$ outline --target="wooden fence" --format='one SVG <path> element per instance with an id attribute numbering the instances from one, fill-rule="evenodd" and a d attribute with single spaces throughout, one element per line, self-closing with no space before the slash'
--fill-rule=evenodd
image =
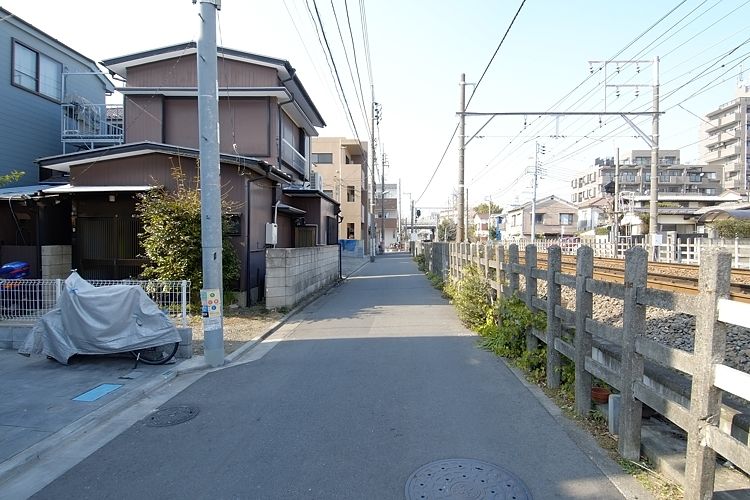
<path id="1" fill-rule="evenodd" d="M 621 392 L 618 450 L 625 459 L 638 460 L 641 454 L 641 426 L 642 402 L 684 430 L 688 436 L 684 486 L 686 499 L 706 499 L 712 496 L 717 453 L 750 474 L 750 448 L 720 425 L 723 393 L 729 393 L 750 402 L 750 375 L 722 364 L 726 345 L 726 324 L 750 327 L 750 306 L 728 300 L 731 254 L 723 248 L 707 248 L 703 250 L 699 279 L 699 295 L 688 295 L 647 288 L 647 251 L 638 247 L 626 251 L 624 284 L 593 279 L 593 249 L 584 245 L 577 249 L 577 267 L 575 276 L 561 273 L 561 250 L 559 246 L 547 247 L 547 269 L 537 267 L 537 247 L 530 245 L 525 247 L 525 264 L 519 264 L 519 248 L 514 243 L 508 247 L 460 243 L 431 243 L 418 247 L 417 252 L 423 252 L 431 272 L 456 279 L 461 277 L 468 265 L 476 266 L 496 292 L 508 296 L 516 294 L 534 311 L 545 311 L 547 316 L 546 332 L 532 331 L 527 334 L 527 348 L 535 348 L 539 340 L 547 345 L 546 383 L 552 388 L 559 388 L 562 355 L 575 363 L 575 407 L 578 414 L 587 416 L 591 408 L 592 377 L 600 379 Z M 697 317 L 693 353 L 669 347 L 644 337 L 647 305 Z M 654 389 L 652 382 L 644 374 L 644 363 L 653 363 L 688 374 L 692 379 L 688 404 Z M 593 298 L 595 294 L 623 300 L 623 327 L 617 327 L 593 319 Z M 619 368 L 601 361 L 592 348 L 598 342 L 614 344 L 620 351 Z M 562 286 L 575 289 L 575 310 L 566 309 L 561 302 Z M 547 297 L 537 296 L 537 279 L 547 282 Z M 522 291 L 519 285 L 520 275 L 526 280 Z M 563 335 L 571 326 L 575 333 Z"/>

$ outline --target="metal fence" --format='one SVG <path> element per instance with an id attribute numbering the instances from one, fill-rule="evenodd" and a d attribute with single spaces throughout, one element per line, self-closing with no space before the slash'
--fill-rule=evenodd
<path id="1" fill-rule="evenodd" d="M 54 308 L 64 286 L 64 280 L 60 279 L 51 280 L 35 279 L 22 279 L 18 280 L 0 280 L 0 321 L 11 321 L 33 323 L 44 314 Z M 150 298 L 177 324 L 183 327 L 187 326 L 187 317 L 190 306 L 190 281 L 124 280 L 119 281 L 105 280 L 89 280 L 93 286 L 122 285 L 136 285 L 141 286 Z"/>

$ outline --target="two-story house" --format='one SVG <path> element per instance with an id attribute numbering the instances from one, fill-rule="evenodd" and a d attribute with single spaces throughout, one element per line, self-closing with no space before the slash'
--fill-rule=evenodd
<path id="1" fill-rule="evenodd" d="M 535 214 L 535 231 L 538 237 L 557 237 L 575 234 L 577 227 L 577 206 L 553 195 L 536 201 Z M 528 202 L 523 205 L 508 209 L 505 218 L 505 226 L 504 237 L 513 238 L 527 238 L 531 236 L 532 226 L 532 203 Z"/>
<path id="2" fill-rule="evenodd" d="M 232 241 L 241 262 L 240 283 L 226 285 L 238 289 L 249 303 L 262 297 L 265 275 L 265 250 L 272 242 L 266 239 L 266 224 L 275 223 L 278 228 L 276 247 L 289 247 L 336 243 L 338 204 L 330 197 L 304 183 L 310 179 L 310 137 L 317 135 L 316 128 L 326 125 L 289 61 L 221 47 L 218 51 L 220 151 L 222 198 L 232 205 L 235 232 Z M 70 184 L 56 188 L 56 193 L 71 195 L 74 225 L 73 260 L 84 276 L 118 278 L 139 274 L 138 245 L 139 221 L 134 216 L 136 193 L 157 186 L 175 188 L 174 169 L 179 168 L 187 179 L 198 178 L 198 117 L 196 43 L 190 42 L 105 60 L 101 64 L 125 81 L 127 85 L 118 89 L 124 96 L 124 118 L 125 140 L 124 144 L 39 159 L 40 166 L 70 174 Z"/>
<path id="3" fill-rule="evenodd" d="M 108 125 L 105 98 L 115 88 L 94 61 L 0 7 L 0 124 L 0 177 L 15 171 L 24 173 L 18 181 L 0 188 L 0 263 L 15 260 L 28 261 L 31 266 L 31 278 L 51 277 L 42 273 L 41 248 L 70 243 L 70 200 L 46 194 L 42 191 L 55 183 L 67 182 L 61 173 L 39 167 L 35 162 L 36 158 L 64 153 L 66 148 L 70 150 L 122 142 L 122 135 Z M 101 136 L 106 133 L 110 134 L 103 143 Z"/>

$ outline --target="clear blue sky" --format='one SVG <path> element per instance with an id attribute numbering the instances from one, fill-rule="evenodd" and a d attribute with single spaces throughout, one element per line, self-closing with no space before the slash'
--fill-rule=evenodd
<path id="1" fill-rule="evenodd" d="M 553 110 L 599 111 L 604 109 L 601 72 L 590 78 L 588 61 L 609 59 L 668 12 L 678 8 L 617 57 L 622 60 L 661 58 L 662 107 L 661 146 L 666 149 L 682 147 L 683 162 L 698 160 L 699 117 L 734 96 L 740 61 L 750 55 L 750 0 L 528 0 L 470 104 L 469 111 L 536 111 L 549 109 L 584 81 L 583 85 Z M 361 0 L 365 2 L 376 101 L 382 103 L 381 144 L 390 161 L 386 182 L 402 181 L 402 191 L 421 196 L 440 159 L 457 122 L 460 73 L 466 73 L 468 82 L 477 82 L 521 1 Z M 618 118 L 591 118 L 539 119 L 529 115 L 525 131 L 523 117 L 496 118 L 466 149 L 466 179 L 471 207 L 489 196 L 501 204 L 530 199 L 529 180 L 521 175 L 532 162 L 535 140 L 545 144 L 548 176 L 541 181 L 540 196 L 554 193 L 569 198 L 569 179 L 599 156 L 613 156 L 617 146 L 626 157 L 629 150 L 646 148 Z M 112 3 L 95 0 L 0 0 L 3 7 L 95 60 L 196 39 L 198 30 L 196 11 L 190 0 L 134 0 Z M 319 132 L 324 136 L 353 136 L 337 94 L 304 0 L 224 0 L 220 16 L 221 42 L 228 47 L 290 60 L 329 125 Z M 366 139 L 368 124 L 359 108 L 329 0 L 316 0 L 360 137 Z M 432 183 L 419 201 L 420 206 L 446 206 L 457 181 L 457 149 L 454 141 Z M 651 88 L 644 87 L 636 98 L 633 88 L 622 87 L 618 98 L 610 87 L 609 111 L 644 109 L 651 105 Z M 370 96 L 357 0 L 347 0 L 368 112 Z M 639 74 L 632 65 L 610 79 L 609 84 L 651 84 L 651 67 L 643 66 Z M 351 58 L 343 0 L 333 0 Z M 484 120 L 476 117 L 467 120 L 467 135 L 472 136 Z M 636 120 L 650 134 L 650 117 Z M 707 68 L 704 76 L 669 95 Z M 708 90 L 687 100 L 707 84 Z M 730 56 L 720 57 L 739 46 Z"/>

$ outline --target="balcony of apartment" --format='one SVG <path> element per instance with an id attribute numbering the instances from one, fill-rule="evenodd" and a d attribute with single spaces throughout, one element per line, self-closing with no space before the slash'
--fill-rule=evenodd
<path id="1" fill-rule="evenodd" d="M 739 127 L 732 130 L 729 130 L 717 133 L 709 137 L 704 145 L 709 148 L 713 148 L 721 144 L 730 144 L 737 141 L 742 139 L 742 131 Z"/>
<path id="2" fill-rule="evenodd" d="M 61 140 L 64 146 L 71 145 L 93 149 L 97 147 L 110 146 L 123 143 L 124 133 L 123 125 L 124 121 L 123 105 L 83 103 L 74 103 L 66 103 L 61 105 Z"/>
<path id="3" fill-rule="evenodd" d="M 307 170 L 307 158 L 303 155 L 289 142 L 282 138 L 281 141 L 281 160 L 299 173 L 304 175 Z"/>
<path id="4" fill-rule="evenodd" d="M 735 145 L 733 146 L 716 148 L 715 150 L 707 152 L 704 157 L 704 161 L 707 163 L 713 163 L 724 160 L 725 161 L 731 160 L 735 158 L 742 153 L 741 145 Z"/>
<path id="5" fill-rule="evenodd" d="M 722 104 L 716 109 L 710 112 L 706 115 L 709 120 L 713 120 L 727 111 L 726 110 L 736 107 L 741 102 L 741 98 L 736 98 Z"/>
<path id="6" fill-rule="evenodd" d="M 734 112 L 726 115 L 719 118 L 710 120 L 712 125 L 706 129 L 706 133 L 710 135 L 721 130 L 723 130 L 735 125 L 741 121 L 742 117 L 740 113 Z"/>

